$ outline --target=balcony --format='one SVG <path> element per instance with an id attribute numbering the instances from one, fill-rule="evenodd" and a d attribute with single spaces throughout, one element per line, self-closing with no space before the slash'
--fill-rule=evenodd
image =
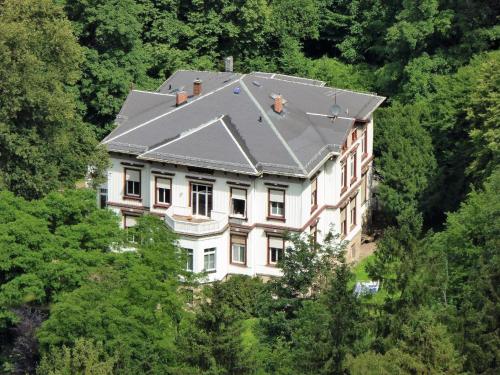
<path id="1" fill-rule="evenodd" d="M 175 232 L 180 234 L 199 235 L 205 235 L 222 231 L 228 223 L 228 214 L 212 210 L 210 217 L 194 216 L 193 215 L 190 207 L 171 206 L 166 210 L 165 221 L 170 228 Z"/>

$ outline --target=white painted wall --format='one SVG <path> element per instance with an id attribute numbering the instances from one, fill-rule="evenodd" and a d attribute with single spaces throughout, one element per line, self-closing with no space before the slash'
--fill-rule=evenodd
<path id="1" fill-rule="evenodd" d="M 354 191 L 349 187 L 345 193 L 341 195 L 340 178 L 341 174 L 340 161 L 358 144 L 357 161 L 357 179 L 355 185 L 361 178 L 362 159 L 361 150 L 361 132 L 357 141 L 351 144 L 351 135 L 348 136 L 348 149 L 345 154 L 327 160 L 319 169 L 318 179 L 317 209 L 311 213 L 311 191 L 310 180 L 302 180 L 279 176 L 266 176 L 258 178 L 215 171 L 213 175 L 188 171 L 186 167 L 147 162 L 129 157 L 115 154 L 111 156 L 111 164 L 107 174 L 108 202 L 111 209 L 121 215 L 122 210 L 129 211 L 135 208 L 159 215 L 166 215 L 167 209 L 153 207 L 155 199 L 155 180 L 151 170 L 173 173 L 175 176 L 164 176 L 172 179 L 172 205 L 189 209 L 189 182 L 194 181 L 185 176 L 197 176 L 216 180 L 208 183 L 213 185 L 213 210 L 229 215 L 230 211 L 230 186 L 227 181 L 246 183 L 251 187 L 240 187 L 247 189 L 247 220 L 243 223 L 251 228 L 247 240 L 247 267 L 229 264 L 230 232 L 228 227 L 224 232 L 202 237 L 180 235 L 179 246 L 193 249 L 194 259 L 194 272 L 200 272 L 203 268 L 204 249 L 216 247 L 216 272 L 208 274 L 209 281 L 223 278 L 229 274 L 264 275 L 279 276 L 280 270 L 267 264 L 267 237 L 263 226 L 267 226 L 268 231 L 275 227 L 301 228 L 309 234 L 309 226 L 314 219 L 319 219 L 317 224 L 319 241 L 329 231 L 332 223 L 335 231 L 340 231 L 340 210 L 337 206 Z M 268 191 L 269 187 L 266 183 L 286 185 L 285 205 L 286 221 L 268 220 Z M 141 183 L 142 201 L 124 199 L 124 168 L 129 167 L 121 163 L 141 164 Z M 349 232 L 345 240 L 352 240 L 361 229 L 362 218 L 368 205 L 362 205 L 358 186 L 357 205 L 357 226 L 351 230 L 348 220 Z M 368 123 L 368 142 L 369 158 L 373 148 L 373 122 Z M 348 204 L 347 209 L 348 218 L 350 208 Z"/>

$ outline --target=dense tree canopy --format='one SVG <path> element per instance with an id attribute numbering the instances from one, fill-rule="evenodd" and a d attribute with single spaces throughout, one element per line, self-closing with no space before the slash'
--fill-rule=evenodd
<path id="1" fill-rule="evenodd" d="M 420 0 L 414 1 L 348 0 L 0 0 L 0 374 L 220 374 L 493 374 L 499 372 L 499 248 L 499 141 L 499 2 L 474 0 Z M 134 230 L 135 244 L 118 227 L 118 218 L 109 211 L 96 209 L 95 191 L 72 189 L 89 172 L 97 177 L 108 161 L 97 143 L 112 129 L 115 117 L 131 87 L 152 90 L 177 69 L 221 70 L 223 57 L 233 55 L 237 72 L 271 71 L 323 80 L 333 87 L 376 92 L 389 98 L 375 115 L 375 224 L 381 231 L 376 253 L 367 267 L 370 277 L 380 281 L 381 292 L 373 297 L 353 294 L 353 269 L 345 262 L 344 245 L 333 232 L 319 245 L 309 237 L 291 234 L 282 267 L 284 277 L 265 283 L 256 278 L 238 277 L 205 286 L 196 284 L 196 276 L 186 272 L 184 255 L 172 233 L 157 218 L 145 216 Z"/>

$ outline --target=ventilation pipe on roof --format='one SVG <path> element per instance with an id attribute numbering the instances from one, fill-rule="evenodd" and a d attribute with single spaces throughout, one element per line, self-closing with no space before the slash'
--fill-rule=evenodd
<path id="1" fill-rule="evenodd" d="M 279 114 L 283 111 L 283 100 L 281 95 L 276 95 L 274 99 L 274 107 L 273 107 L 275 112 Z"/>
<path id="2" fill-rule="evenodd" d="M 202 82 L 198 77 L 193 83 L 193 96 L 197 96 L 201 94 L 202 90 Z"/>
<path id="3" fill-rule="evenodd" d="M 176 106 L 179 106 L 187 102 L 188 96 L 186 91 L 180 91 L 176 93 Z"/>

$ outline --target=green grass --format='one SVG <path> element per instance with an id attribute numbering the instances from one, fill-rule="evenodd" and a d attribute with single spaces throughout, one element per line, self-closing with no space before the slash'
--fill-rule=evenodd
<path id="1" fill-rule="evenodd" d="M 355 265 L 352 270 L 355 276 L 353 280 L 349 286 L 353 288 L 356 282 L 369 281 L 371 280 L 366 270 L 366 267 L 371 261 L 374 257 L 374 255 L 370 255 Z M 377 293 L 370 297 L 371 302 L 377 305 L 382 305 L 387 295 L 386 291 L 384 289 L 380 289 Z"/>
<path id="2" fill-rule="evenodd" d="M 367 281 L 371 280 L 369 276 L 366 271 L 366 267 L 370 260 L 374 258 L 374 255 L 370 255 L 354 266 L 353 271 L 355 275 L 355 280 L 356 282 L 361 281 Z"/>

